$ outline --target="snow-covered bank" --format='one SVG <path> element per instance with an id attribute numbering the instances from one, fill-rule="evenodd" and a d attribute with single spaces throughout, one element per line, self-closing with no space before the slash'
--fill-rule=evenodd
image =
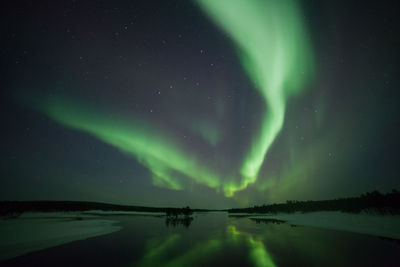
<path id="1" fill-rule="evenodd" d="M 267 218 L 283 220 L 291 224 L 318 227 L 327 229 L 347 231 L 372 235 L 391 238 L 400 239 L 400 215 L 388 215 L 384 216 L 365 214 L 366 213 L 358 214 L 354 214 L 338 212 L 311 212 L 309 213 L 297 213 L 291 214 L 281 213 L 274 215 L 261 215 L 249 216 L 249 218 L 255 218 L 260 219 Z"/>
<path id="2" fill-rule="evenodd" d="M 116 221 L 103 219 L 99 217 L 91 215 L 79 213 L 50 212 L 48 213 L 23 213 L 20 217 L 13 219 L 0 219 L 0 261 L 22 255 L 30 252 L 44 249 L 78 240 L 85 239 L 114 232 L 120 230 L 120 226 L 115 225 Z"/>

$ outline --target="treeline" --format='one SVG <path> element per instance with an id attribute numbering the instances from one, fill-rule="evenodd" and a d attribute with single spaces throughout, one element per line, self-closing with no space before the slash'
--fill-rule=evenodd
<path id="1" fill-rule="evenodd" d="M 94 210 L 111 211 L 125 211 L 148 212 L 165 212 L 166 215 L 173 214 L 190 214 L 194 211 L 207 211 L 205 210 L 192 210 L 188 207 L 184 208 L 164 208 L 152 207 L 134 206 L 110 204 L 106 203 L 71 201 L 0 201 L 0 217 L 11 216 L 17 216 L 24 212 L 78 212 Z"/>
<path id="2" fill-rule="evenodd" d="M 188 206 L 184 208 L 166 208 L 166 213 L 167 217 L 178 217 L 180 215 L 188 216 L 192 215 L 193 211 Z"/>
<path id="3" fill-rule="evenodd" d="M 380 193 L 379 191 L 375 190 L 376 191 L 369 192 L 358 197 L 343 198 L 331 200 L 313 201 L 295 201 L 289 200 L 285 203 L 265 205 L 239 209 L 231 209 L 227 212 L 234 213 L 275 213 L 282 212 L 286 213 L 301 212 L 330 211 L 339 211 L 351 213 L 355 213 L 366 212 L 378 214 L 400 214 L 400 192 L 396 190 L 392 190 L 392 192 L 385 194 Z"/>

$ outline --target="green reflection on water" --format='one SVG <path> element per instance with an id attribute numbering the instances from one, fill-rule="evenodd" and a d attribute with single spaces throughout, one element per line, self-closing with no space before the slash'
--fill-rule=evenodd
<path id="1" fill-rule="evenodd" d="M 272 260 L 263 243 L 260 239 L 256 239 L 252 234 L 238 231 L 235 226 L 231 225 L 227 225 L 227 232 L 229 235 L 230 239 L 236 243 L 240 242 L 240 239 L 244 239 L 249 247 L 250 251 L 249 252 L 249 257 L 253 264 L 258 267 L 267 267 L 276 266 Z"/>
<path id="2" fill-rule="evenodd" d="M 149 240 L 147 245 L 146 248 L 146 252 L 142 260 L 140 261 L 139 266 L 160 266 L 165 260 L 168 256 L 168 250 L 172 249 L 176 244 L 181 237 L 180 235 L 176 234 L 172 234 L 168 237 L 161 241 L 157 239 L 153 239 Z"/>
<path id="3" fill-rule="evenodd" d="M 217 235 L 210 237 L 206 240 L 199 242 L 193 247 L 185 246 L 185 241 L 181 234 L 171 234 L 164 238 L 160 239 L 152 239 L 148 241 L 144 255 L 138 265 L 141 266 L 191 266 L 200 262 L 212 260 L 219 253 L 223 253 L 224 249 L 231 249 L 235 247 L 240 249 L 247 248 L 248 258 L 253 265 L 259 267 L 271 267 L 276 266 L 268 252 L 261 238 L 256 238 L 251 233 L 240 231 L 233 225 L 227 225 L 225 234 L 218 233 Z M 180 254 L 176 254 L 178 248 Z"/>
<path id="4" fill-rule="evenodd" d="M 177 255 L 174 257 L 170 257 L 176 247 L 181 247 L 179 246 L 183 244 L 178 244 L 179 241 L 183 241 L 180 235 L 176 234 L 172 234 L 161 241 L 154 239 L 149 241 L 143 259 L 139 262 L 138 266 L 186 266 L 193 265 L 193 263 L 197 262 L 201 259 L 205 259 L 210 257 L 214 253 L 220 249 L 222 245 L 221 241 L 215 239 L 211 239 L 204 242 L 198 243 L 195 247 Z"/>
<path id="5" fill-rule="evenodd" d="M 215 239 L 211 239 L 206 242 L 197 244 L 194 248 L 188 251 L 184 254 L 183 255 L 168 262 L 169 263 L 165 266 L 191 266 L 195 263 L 200 261 L 205 258 L 209 258 L 219 250 L 221 249 L 222 245 L 223 245 L 221 241 Z"/>

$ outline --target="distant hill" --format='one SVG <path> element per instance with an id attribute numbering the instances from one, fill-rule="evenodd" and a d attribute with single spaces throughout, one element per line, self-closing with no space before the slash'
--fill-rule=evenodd
<path id="1" fill-rule="evenodd" d="M 134 206 L 110 204 L 106 203 L 73 201 L 0 201 L 0 216 L 15 216 L 25 212 L 53 212 L 60 211 L 64 212 L 96 210 L 109 211 L 125 211 L 148 212 L 164 212 L 167 214 L 184 214 L 195 211 L 207 211 L 209 210 L 197 209 L 192 210 L 188 207 L 182 208 L 154 207 Z"/>
<path id="2" fill-rule="evenodd" d="M 287 213 L 300 212 L 329 211 L 339 211 L 353 213 L 368 212 L 378 214 L 400 214 L 400 192 L 396 190 L 392 190 L 392 192 L 386 194 L 382 194 L 378 191 L 376 191 L 366 193 L 358 197 L 343 198 L 331 200 L 311 201 L 295 201 L 289 200 L 285 203 L 256 206 L 247 208 L 233 209 L 228 210 L 229 213 L 274 213 L 283 212 Z"/>

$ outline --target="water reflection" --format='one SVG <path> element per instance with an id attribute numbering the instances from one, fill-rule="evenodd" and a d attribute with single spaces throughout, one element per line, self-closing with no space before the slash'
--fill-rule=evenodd
<path id="1" fill-rule="evenodd" d="M 109 217 L 120 222 L 122 230 L 111 234 L 88 239 L 32 253 L 0 264 L 6 266 L 53 266 L 56 261 L 58 266 L 240 266 L 396 266 L 400 248 L 396 242 L 365 235 L 339 231 L 335 231 L 303 226 L 294 228 L 290 225 L 276 220 L 252 219 L 244 217 L 228 217 L 226 213 L 196 213 L 189 216 L 121 216 Z M 102 250 L 106 253 L 97 253 Z"/>
<path id="2" fill-rule="evenodd" d="M 250 263 L 254 266 L 261 267 L 271 267 L 276 266 L 268 252 L 263 242 L 263 238 L 248 232 L 238 230 L 235 225 L 229 224 L 223 233 L 221 232 L 215 234 L 207 237 L 206 240 L 199 242 L 194 246 L 185 246 L 186 240 L 183 234 L 171 234 L 163 238 L 155 238 L 148 241 L 146 245 L 146 249 L 143 258 L 139 261 L 138 266 L 187 266 L 200 265 L 201 261 L 211 263 L 218 258 L 218 254 L 224 253 L 222 252 L 239 250 L 246 251 L 247 255 L 245 261 L 248 261 L 246 265 Z M 168 227 L 171 223 L 176 224 L 190 224 L 193 219 L 192 217 L 178 218 L 166 218 L 166 225 L 168 220 Z"/>
<path id="3" fill-rule="evenodd" d="M 172 226 L 173 227 L 183 226 L 187 228 L 189 227 L 193 220 L 193 217 L 186 216 L 184 217 L 166 217 L 165 221 L 165 225 L 168 227 Z"/>
<path id="4" fill-rule="evenodd" d="M 142 259 L 134 264 L 140 266 L 254 266 L 258 267 L 291 266 L 369 266 L 378 262 L 382 255 L 388 255 L 383 266 L 387 266 L 396 256 L 399 250 L 388 243 L 382 244 L 379 238 L 357 234 L 306 227 L 295 228 L 281 220 L 248 218 L 242 217 L 236 218 L 219 215 L 203 215 L 205 216 L 190 220 L 191 226 L 189 231 L 182 231 L 170 233 L 163 237 L 158 237 L 147 241 Z M 369 254 L 369 259 L 361 259 L 360 255 L 364 255 L 369 251 L 374 251 L 379 257 Z"/>
<path id="5" fill-rule="evenodd" d="M 286 221 L 282 220 L 266 218 L 267 219 L 251 218 L 249 219 L 257 223 L 258 224 L 279 224 L 286 223 Z"/>
<path id="6" fill-rule="evenodd" d="M 245 232 L 241 232 L 237 230 L 235 226 L 231 225 L 227 225 L 227 230 L 228 236 L 237 244 L 243 242 L 247 243 L 249 259 L 253 262 L 254 266 L 264 267 L 271 266 L 269 267 L 276 266 L 272 260 L 272 259 L 264 245 L 261 238 L 256 238 L 253 234 Z"/>
<path id="7" fill-rule="evenodd" d="M 139 261 L 138 266 L 191 266 L 211 257 L 213 253 L 216 253 L 221 247 L 221 242 L 216 239 L 211 239 L 197 244 L 192 248 L 182 251 L 185 241 L 181 235 L 173 234 L 161 239 L 155 239 L 149 240 L 146 246 L 147 248 L 143 258 Z M 181 248 L 178 250 L 175 248 Z"/>

